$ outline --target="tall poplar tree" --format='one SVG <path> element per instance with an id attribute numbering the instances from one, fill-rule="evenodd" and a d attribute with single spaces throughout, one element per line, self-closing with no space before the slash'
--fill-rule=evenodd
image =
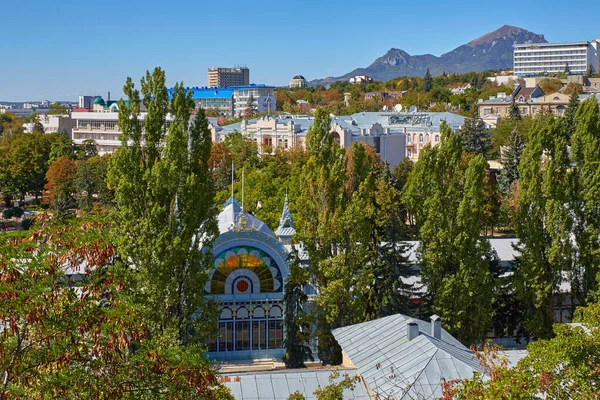
<path id="1" fill-rule="evenodd" d="M 569 172 L 570 163 L 568 157 L 566 140 L 562 135 L 564 126 L 561 119 L 550 116 L 537 118 L 530 133 L 530 139 L 523 153 L 519 167 L 519 177 L 520 203 L 516 218 L 515 228 L 519 241 L 518 248 L 520 252 L 516 262 L 517 295 L 526 308 L 525 328 L 531 334 L 540 338 L 547 338 L 553 336 L 554 308 L 561 303 L 559 288 L 570 268 L 572 252 L 571 231 L 573 222 L 571 216 L 572 176 Z"/>
<path id="2" fill-rule="evenodd" d="M 211 262 L 211 251 L 203 251 L 202 247 L 208 248 L 216 236 L 216 207 L 208 167 L 211 145 L 211 137 L 206 118 L 202 109 L 192 118 L 194 106 L 190 93 L 180 84 L 175 85 L 171 101 L 168 96 L 165 84 L 165 72 L 156 67 L 152 73 L 148 72 L 141 81 L 141 94 L 129 77 L 123 89 L 129 101 L 119 100 L 119 126 L 122 131 L 122 145 L 111 158 L 108 173 L 108 182 L 114 190 L 113 229 L 119 257 L 129 275 L 135 302 L 142 311 L 153 333 L 174 335 L 182 343 L 200 342 L 216 328 L 215 307 L 210 307 L 203 292 Z M 142 103 L 149 110 L 143 117 L 139 110 Z"/>
<path id="3" fill-rule="evenodd" d="M 409 274 L 409 266 L 404 255 L 405 249 L 397 243 L 402 232 L 403 222 L 399 215 L 399 197 L 386 166 L 371 148 L 357 143 L 346 152 L 335 143 L 330 132 L 330 119 L 325 110 L 318 110 L 307 139 L 309 158 L 303 169 L 299 184 L 301 193 L 297 201 L 299 235 L 309 254 L 311 272 L 318 291 L 315 308 L 319 343 L 319 357 L 327 363 L 341 363 L 341 350 L 331 335 L 330 330 L 337 327 L 368 320 L 397 312 L 406 312 L 411 289 L 400 279 Z"/>
<path id="4" fill-rule="evenodd" d="M 425 148 L 410 175 L 404 193 L 409 212 L 415 216 L 420 242 L 418 253 L 422 267 L 421 276 L 427 290 L 427 297 L 431 311 L 441 316 L 447 329 L 464 343 L 475 343 L 483 338 L 491 324 L 493 295 L 492 278 L 486 258 L 493 258 L 488 241 L 480 235 L 484 217 L 486 160 L 481 155 L 474 157 L 463 156 L 461 136 L 456 134 L 444 123 L 441 127 L 442 138 L 439 146 Z"/>
<path id="5" fill-rule="evenodd" d="M 598 284 L 596 277 L 600 271 L 600 238 L 599 234 L 600 220 L 600 119 L 597 101 L 592 97 L 581 104 L 575 118 L 575 132 L 572 138 L 571 152 L 573 163 L 572 173 L 574 177 L 574 196 L 572 208 L 575 216 L 574 231 L 575 242 L 573 269 L 571 273 L 571 285 L 572 293 L 582 305 L 589 301 L 590 295 L 598 289 Z"/>

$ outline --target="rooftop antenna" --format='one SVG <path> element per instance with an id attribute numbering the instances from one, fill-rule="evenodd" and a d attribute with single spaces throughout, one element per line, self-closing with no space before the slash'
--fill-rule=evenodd
<path id="1" fill-rule="evenodd" d="M 234 160 L 232 160 L 231 173 L 232 171 L 231 184 L 231 198 L 233 202 L 234 196 Z"/>
<path id="2" fill-rule="evenodd" d="M 242 173 L 242 206 L 242 210 L 244 210 L 244 178 L 245 168 L 243 168 Z"/>

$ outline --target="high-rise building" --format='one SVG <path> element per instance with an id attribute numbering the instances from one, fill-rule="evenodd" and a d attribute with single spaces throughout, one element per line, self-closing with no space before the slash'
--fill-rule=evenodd
<path id="1" fill-rule="evenodd" d="M 536 43 L 514 44 L 514 74 L 520 77 L 527 76 L 532 76 L 550 73 L 559 73 L 564 72 L 575 75 L 581 75 L 585 74 L 590 63 L 596 72 L 598 71 L 600 60 L 600 39 L 596 39 L 591 41 L 560 43 Z"/>
<path id="2" fill-rule="evenodd" d="M 249 69 L 245 66 L 236 67 L 238 66 L 231 68 L 209 67 L 207 75 L 208 87 L 218 87 L 241 86 L 250 85 L 249 74 Z"/>

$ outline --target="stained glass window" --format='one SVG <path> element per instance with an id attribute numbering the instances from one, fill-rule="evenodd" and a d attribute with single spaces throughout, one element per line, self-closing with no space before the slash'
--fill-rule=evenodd
<path id="1" fill-rule="evenodd" d="M 261 250 L 252 247 L 238 246 L 219 253 L 215 258 L 213 267 L 215 270 L 211 282 L 211 294 L 240 293 L 254 293 L 259 289 L 252 287 L 252 279 L 244 279 L 238 280 L 233 284 L 231 288 L 226 288 L 228 276 L 235 271 L 241 269 L 245 269 L 251 271 L 258 279 L 260 286 L 260 293 L 282 292 L 282 279 L 280 271 L 276 263 L 268 254 Z"/>

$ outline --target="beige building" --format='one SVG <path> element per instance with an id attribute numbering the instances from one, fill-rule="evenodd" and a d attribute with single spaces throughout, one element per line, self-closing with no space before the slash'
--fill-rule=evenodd
<path id="1" fill-rule="evenodd" d="M 346 116 L 332 116 L 331 131 L 336 141 L 344 148 L 349 148 L 353 143 L 360 142 L 372 146 L 379 155 L 392 167 L 398 164 L 406 157 L 417 160 L 421 149 L 429 143 L 435 144 L 440 141 L 440 125 L 444 120 L 454 131 L 458 131 L 464 122 L 464 117 L 450 113 L 418 112 L 410 113 L 388 112 L 364 112 Z M 213 125 L 213 141 L 219 143 L 229 134 L 236 131 L 256 142 L 259 153 L 271 153 L 278 149 L 305 149 L 308 130 L 314 121 L 314 117 L 301 115 L 284 115 L 277 117 L 267 116 L 221 127 Z"/>
<path id="2" fill-rule="evenodd" d="M 216 87 L 221 88 L 232 86 L 242 86 L 250 84 L 249 74 L 249 70 L 246 66 L 228 68 L 214 67 L 208 68 L 207 76 L 208 86 L 210 88 Z"/>
<path id="3" fill-rule="evenodd" d="M 301 75 L 296 75 L 290 80 L 289 87 L 292 88 L 302 88 L 307 87 L 307 80 Z"/>

